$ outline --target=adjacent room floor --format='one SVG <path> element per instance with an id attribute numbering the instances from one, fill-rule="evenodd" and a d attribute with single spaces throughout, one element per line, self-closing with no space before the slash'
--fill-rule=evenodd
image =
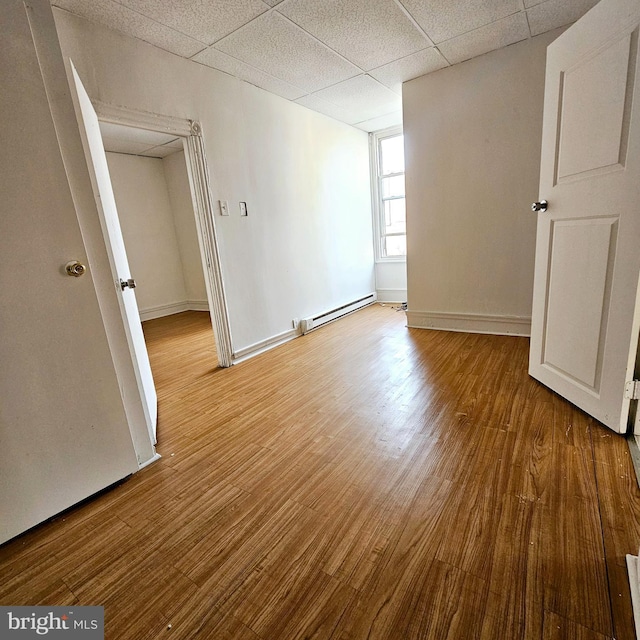
<path id="1" fill-rule="evenodd" d="M 147 323 L 145 327 L 159 398 L 158 449 L 163 458 L 122 484 L 0 548 L 0 604 L 105 605 L 107 639 L 202 638 L 239 640 L 352 639 L 634 639 L 625 553 L 636 553 L 640 540 L 640 496 L 625 442 L 526 375 L 528 339 L 406 329 L 404 314 L 375 305 L 227 370 L 217 369 L 208 314 L 191 312 Z"/>

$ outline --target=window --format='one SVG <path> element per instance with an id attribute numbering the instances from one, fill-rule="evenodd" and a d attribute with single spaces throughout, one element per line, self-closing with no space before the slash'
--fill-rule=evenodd
<path id="1" fill-rule="evenodd" d="M 404 141 L 402 131 L 396 129 L 372 134 L 372 172 L 375 177 L 373 181 L 374 225 L 376 240 L 376 260 L 406 260 L 406 222 L 404 160 Z"/>

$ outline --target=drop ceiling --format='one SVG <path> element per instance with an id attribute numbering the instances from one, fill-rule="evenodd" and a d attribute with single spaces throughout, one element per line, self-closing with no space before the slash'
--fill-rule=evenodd
<path id="1" fill-rule="evenodd" d="M 401 83 L 440 69 L 572 23 L 595 4 L 595 0 L 194 0 L 52 0 L 53 5 L 137 38 L 196 63 L 212 67 L 304 106 L 367 131 L 374 131 L 401 123 Z"/>
<path id="2" fill-rule="evenodd" d="M 158 158 L 164 158 L 183 149 L 182 140 L 173 135 L 151 131 L 138 129 L 112 123 L 100 122 L 100 129 L 105 150 L 118 153 Z"/>

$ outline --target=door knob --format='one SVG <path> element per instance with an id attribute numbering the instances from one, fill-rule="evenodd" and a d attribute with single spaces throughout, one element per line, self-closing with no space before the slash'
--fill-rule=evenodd
<path id="1" fill-rule="evenodd" d="M 86 266 L 77 261 L 69 261 L 65 266 L 65 270 L 68 275 L 74 277 L 79 277 L 83 275 L 86 271 Z"/>
<path id="2" fill-rule="evenodd" d="M 125 280 L 120 279 L 120 285 L 122 290 L 124 291 L 124 289 L 128 287 L 128 288 L 132 289 L 136 288 L 136 283 L 134 279 L 130 278 L 125 281 Z"/>
<path id="3" fill-rule="evenodd" d="M 544 212 L 547 210 L 548 206 L 548 202 L 545 200 L 540 200 L 542 201 L 532 203 L 531 207 L 532 211 L 536 212 L 540 211 Z"/>

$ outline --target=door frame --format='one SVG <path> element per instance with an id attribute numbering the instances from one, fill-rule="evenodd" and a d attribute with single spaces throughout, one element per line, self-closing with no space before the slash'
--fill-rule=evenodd
<path id="1" fill-rule="evenodd" d="M 233 363 L 233 351 L 227 303 L 222 273 L 215 218 L 215 211 L 211 194 L 208 168 L 202 132 L 201 124 L 196 120 L 156 114 L 112 105 L 96 100 L 91 100 L 100 121 L 175 135 L 184 140 L 184 149 L 195 217 L 197 232 L 218 359 L 219 367 L 230 367 Z"/>

